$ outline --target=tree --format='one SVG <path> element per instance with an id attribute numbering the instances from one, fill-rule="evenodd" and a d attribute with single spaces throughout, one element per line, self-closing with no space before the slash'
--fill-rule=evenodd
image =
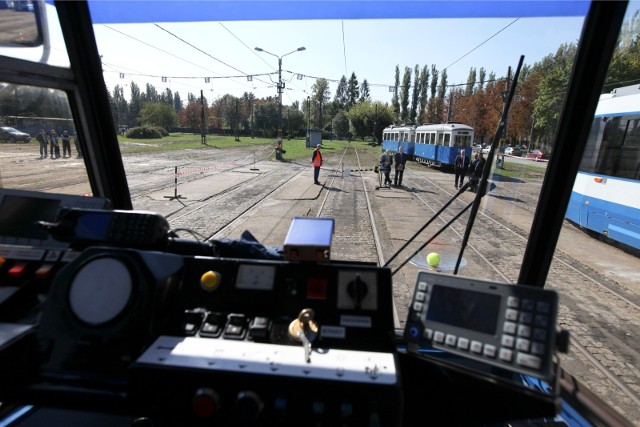
<path id="1" fill-rule="evenodd" d="M 405 123 L 409 122 L 409 112 L 408 107 L 409 101 L 409 97 L 411 82 L 411 67 L 405 67 L 400 95 L 401 109 L 400 117 L 402 122 Z"/>
<path id="2" fill-rule="evenodd" d="M 366 101 L 356 105 L 347 111 L 345 115 L 349 122 L 349 127 L 350 131 L 354 136 L 362 139 L 373 134 L 374 128 L 374 122 L 377 131 L 381 134 L 382 129 L 392 124 L 395 115 L 392 109 L 388 105 L 377 102 L 372 102 Z"/>
<path id="3" fill-rule="evenodd" d="M 395 79 L 394 90 L 392 100 L 392 107 L 394 111 L 394 115 L 399 117 L 400 115 L 399 92 L 400 80 L 400 76 L 399 65 L 396 65 L 395 74 Z"/>
<path id="4" fill-rule="evenodd" d="M 283 114 L 283 126 L 286 130 L 289 138 L 293 136 L 300 135 L 302 129 L 306 130 L 306 122 L 304 113 L 299 109 L 299 102 L 295 102 L 290 106 L 285 106 Z M 302 131 L 303 136 L 306 132 Z"/>
<path id="5" fill-rule="evenodd" d="M 183 107 L 179 92 L 176 92 L 174 98 L 173 107 L 177 114 L 181 114 L 180 113 Z"/>
<path id="6" fill-rule="evenodd" d="M 418 122 L 422 122 L 426 121 L 426 118 L 428 94 L 427 89 L 428 91 L 429 73 L 428 66 L 424 64 L 420 77 L 420 111 L 418 116 L 419 118 Z"/>
<path id="7" fill-rule="evenodd" d="M 476 69 L 472 66 L 470 69 L 466 87 L 464 95 L 467 96 L 471 96 L 474 92 L 474 88 L 476 81 Z"/>
<path id="8" fill-rule="evenodd" d="M 558 49 L 554 55 L 549 55 L 543 59 L 538 71 L 541 75 L 536 98 L 534 102 L 534 112 L 535 122 L 534 127 L 538 132 L 544 143 L 551 141 L 556 130 L 560 115 L 563 101 L 569 79 L 573 66 L 573 62 L 577 48 L 575 44 L 563 44 Z"/>
<path id="9" fill-rule="evenodd" d="M 366 79 L 364 79 L 362 84 L 360 86 L 360 91 L 359 89 L 360 95 L 359 102 L 371 101 L 370 100 L 370 92 L 369 85 Z"/>
<path id="10" fill-rule="evenodd" d="M 155 104 L 150 102 L 146 102 L 140 112 L 138 120 L 142 125 L 153 126 L 158 126 L 163 128 L 167 131 L 176 126 L 178 122 L 176 114 L 172 107 L 166 104 Z"/>
<path id="11" fill-rule="evenodd" d="M 348 99 L 346 107 L 347 110 L 357 103 L 359 98 L 359 87 L 357 78 L 354 71 L 352 74 L 348 82 L 347 93 L 347 97 Z"/>
<path id="12" fill-rule="evenodd" d="M 124 96 L 124 88 L 119 85 L 116 85 L 113 90 L 113 95 L 111 99 L 112 107 L 112 114 L 114 118 L 116 125 L 124 125 L 129 126 L 128 113 L 129 106 Z"/>
<path id="13" fill-rule="evenodd" d="M 160 96 L 160 101 L 161 103 L 165 103 L 173 107 L 174 101 L 174 97 L 173 93 L 170 88 L 166 88 L 164 92 Z"/>
<path id="14" fill-rule="evenodd" d="M 140 89 L 136 83 L 132 81 L 130 85 L 130 93 L 129 112 L 129 116 L 132 122 L 137 118 L 139 114 L 142 107 L 143 101 Z M 134 125 L 137 123 L 130 123 L 130 125 Z"/>
<path id="15" fill-rule="evenodd" d="M 447 83 L 447 73 L 445 68 L 441 74 L 440 87 L 439 85 L 436 107 L 436 115 L 438 123 L 445 123 L 445 99 Z"/>
<path id="16" fill-rule="evenodd" d="M 478 79 L 478 86 L 477 90 L 479 91 L 483 91 L 485 82 L 486 74 L 486 70 L 482 67 L 481 67 L 478 74 L 479 74 Z"/>
<path id="17" fill-rule="evenodd" d="M 200 101 L 193 100 L 187 104 L 187 106 L 182 109 L 179 114 L 179 123 L 181 127 L 188 128 L 190 131 L 195 132 L 201 129 L 202 124 L 201 121 L 201 113 L 202 109 Z M 209 116 L 207 107 L 205 105 L 205 117 Z"/>
<path id="18" fill-rule="evenodd" d="M 340 139 L 344 138 L 349 132 L 349 121 L 344 110 L 339 110 L 332 120 L 333 126 L 333 131 L 338 137 Z"/>
<path id="19" fill-rule="evenodd" d="M 146 88 L 145 93 L 142 94 L 143 101 L 146 102 L 159 103 L 160 101 L 160 97 L 157 92 L 157 91 L 154 86 L 149 83 L 146 83 Z"/>
<path id="20" fill-rule="evenodd" d="M 437 88 L 438 72 L 435 65 L 432 65 L 431 73 L 430 94 L 431 95 L 428 103 L 427 112 L 427 121 L 431 123 L 436 123 L 437 121 L 436 92 Z"/>
<path id="21" fill-rule="evenodd" d="M 316 83 L 312 87 L 312 100 L 314 104 L 317 108 L 317 125 L 320 129 L 324 126 L 323 111 L 325 106 L 328 102 L 330 98 L 330 94 L 328 82 L 325 78 L 316 79 Z M 355 78 L 355 74 L 352 74 L 352 78 Z"/>
<path id="22" fill-rule="evenodd" d="M 414 83 L 411 103 L 411 107 L 409 115 L 409 119 L 411 123 L 417 123 L 417 116 L 418 104 L 420 95 L 421 87 L 420 72 L 418 64 L 416 64 L 414 70 Z"/>
<path id="23" fill-rule="evenodd" d="M 334 99 L 334 103 L 338 110 L 344 110 L 347 108 L 348 100 L 348 86 L 346 77 L 343 75 L 338 85 Z"/>

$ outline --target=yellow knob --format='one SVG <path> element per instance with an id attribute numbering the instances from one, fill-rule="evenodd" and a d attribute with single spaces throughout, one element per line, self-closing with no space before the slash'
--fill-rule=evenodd
<path id="1" fill-rule="evenodd" d="M 200 282 L 201 286 L 205 291 L 212 292 L 216 290 L 220 284 L 220 274 L 216 272 L 212 271 L 206 271 L 201 277 Z"/>

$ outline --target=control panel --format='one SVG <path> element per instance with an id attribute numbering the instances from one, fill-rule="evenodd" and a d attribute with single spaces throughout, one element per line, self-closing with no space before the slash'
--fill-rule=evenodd
<path id="1" fill-rule="evenodd" d="M 509 285 L 429 272 L 419 272 L 405 331 L 405 337 L 409 343 L 420 345 L 422 350 L 435 349 L 462 356 L 464 367 L 473 366 L 465 361 L 472 360 L 480 362 L 479 369 L 486 372 L 486 364 L 512 372 L 529 375 L 546 380 L 553 379 L 553 355 L 556 349 L 556 321 L 558 306 L 558 298 L 556 292 L 520 285 Z"/>
<path id="2" fill-rule="evenodd" d="M 0 321 L 16 321 L 37 303 L 37 295 L 47 293 L 49 284 L 61 267 L 72 260 L 78 253 L 69 249 L 68 243 L 58 241 L 51 237 L 47 230 L 36 224 L 41 221 L 47 222 L 55 221 L 62 209 L 73 208 L 103 209 L 107 207 L 109 200 L 102 198 L 46 193 L 37 193 L 8 189 L 0 189 Z"/>
<path id="3" fill-rule="evenodd" d="M 394 332 L 390 270 L 367 264 L 330 262 L 322 264 L 303 262 L 234 259 L 168 254 L 160 252 L 108 247 L 89 247 L 63 269 L 53 283 L 37 334 L 40 348 L 47 349 L 42 356 L 41 375 L 53 382 L 62 380 L 84 387 L 126 384 L 127 401 L 141 413 L 153 419 L 156 425 L 197 425 L 210 422 L 225 425 L 299 425 L 307 420 L 316 425 L 367 425 L 371 423 L 396 424 L 400 416 L 402 394 L 393 338 Z"/>

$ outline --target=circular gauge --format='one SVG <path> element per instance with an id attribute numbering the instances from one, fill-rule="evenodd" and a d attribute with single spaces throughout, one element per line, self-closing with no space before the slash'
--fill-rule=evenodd
<path id="1" fill-rule="evenodd" d="M 100 326 L 116 318 L 125 308 L 131 299 L 133 286 L 132 278 L 129 270 L 123 262 L 117 259 L 109 258 L 98 258 L 87 263 L 80 269 L 74 277 L 69 290 L 69 302 L 72 313 L 85 323 L 92 326 Z"/>

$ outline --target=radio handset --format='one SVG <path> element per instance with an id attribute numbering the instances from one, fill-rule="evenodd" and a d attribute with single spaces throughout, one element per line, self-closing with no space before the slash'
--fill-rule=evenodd
<path id="1" fill-rule="evenodd" d="M 77 209 L 61 209 L 56 223 L 39 223 L 46 228 L 54 239 L 65 242 L 69 242 L 71 247 L 77 249 L 95 245 L 100 245 L 150 249 L 166 249 L 170 226 L 165 218 L 153 212 L 145 211 L 140 211 Z"/>

